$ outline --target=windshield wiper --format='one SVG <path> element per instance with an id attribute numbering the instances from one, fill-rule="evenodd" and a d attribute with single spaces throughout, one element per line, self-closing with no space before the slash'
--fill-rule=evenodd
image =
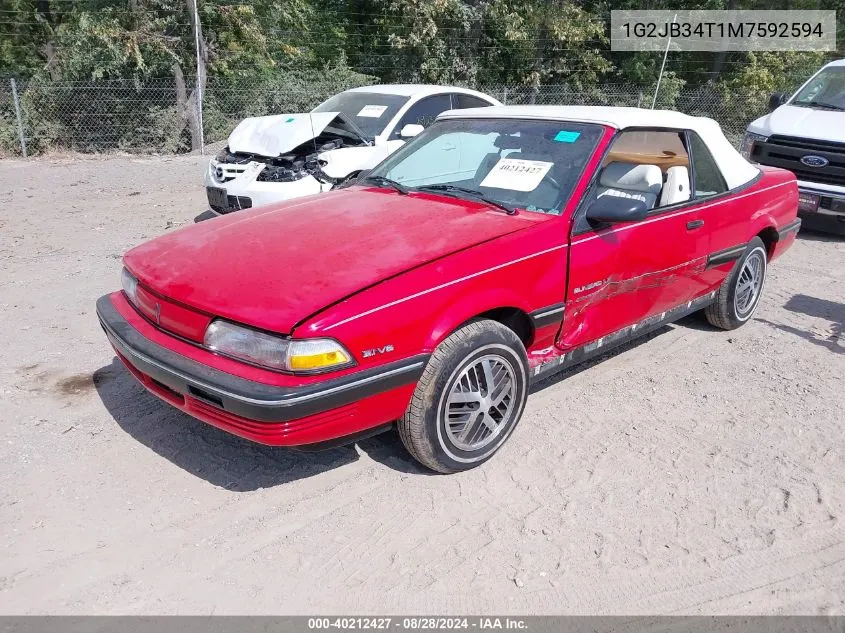
<path id="1" fill-rule="evenodd" d="M 455 197 L 461 197 L 468 196 L 473 199 L 478 200 L 492 206 L 494 206 L 504 211 L 509 215 L 514 215 L 516 212 L 515 208 L 487 197 L 482 193 L 476 190 L 447 184 L 435 184 L 417 187 L 416 189 L 420 191 L 431 191 L 448 194 L 464 194 L 464 196 L 456 195 Z"/>
<path id="2" fill-rule="evenodd" d="M 794 102 L 795 104 L 808 107 L 816 107 L 824 109 L 839 111 L 845 111 L 845 107 L 840 106 L 824 102 L 806 101 L 797 101 L 799 102 Z"/>
<path id="3" fill-rule="evenodd" d="M 403 195 L 409 195 L 409 189 L 397 182 L 388 178 L 381 176 L 371 176 L 367 175 L 361 182 L 371 182 L 378 185 L 386 186 L 395 190 Z"/>

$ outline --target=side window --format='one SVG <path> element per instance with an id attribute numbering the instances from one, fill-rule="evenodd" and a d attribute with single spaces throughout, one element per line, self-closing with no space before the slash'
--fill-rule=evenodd
<path id="1" fill-rule="evenodd" d="M 690 199 L 689 174 L 690 158 L 684 143 L 684 133 L 679 131 L 635 129 L 623 132 L 615 139 L 606 156 L 592 195 L 596 198 L 610 196 L 637 199 L 643 201 L 649 209 L 658 209 L 683 203 Z"/>
<path id="2" fill-rule="evenodd" d="M 453 107 L 456 109 L 461 109 L 481 107 L 490 107 L 490 103 L 478 97 L 471 95 L 459 93 L 453 94 Z"/>
<path id="3" fill-rule="evenodd" d="M 431 124 L 440 113 L 451 109 L 451 104 L 450 95 L 445 94 L 427 97 L 412 105 L 399 122 L 394 131 L 394 136 L 398 137 L 400 132 L 405 125 L 410 124 L 418 124 L 427 127 Z"/>
<path id="4" fill-rule="evenodd" d="M 689 132 L 690 146 L 692 157 L 694 188 L 695 198 L 701 198 L 719 194 L 728 190 L 724 177 L 708 149 L 696 132 Z"/>

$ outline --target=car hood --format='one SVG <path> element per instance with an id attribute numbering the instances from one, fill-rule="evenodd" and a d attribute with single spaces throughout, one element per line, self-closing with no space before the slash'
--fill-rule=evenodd
<path id="1" fill-rule="evenodd" d="M 402 195 L 377 189 L 353 187 L 263 208 L 239 212 L 187 227 L 142 244 L 125 255 L 125 266 L 153 291 L 200 311 L 280 333 L 290 333 L 299 322 L 326 307 L 380 281 L 449 254 L 532 225 L 549 217 L 529 212 L 512 216 L 478 203 L 422 194 Z"/>
<path id="2" fill-rule="evenodd" d="M 228 138 L 228 148 L 233 152 L 255 154 L 268 157 L 274 157 L 293 151 L 303 144 L 317 137 L 331 124 L 343 129 L 364 140 L 365 136 L 357 126 L 343 114 L 338 112 L 321 112 L 317 113 L 298 113 L 246 118 L 240 122 Z"/>
<path id="3" fill-rule="evenodd" d="M 819 109 L 788 105 L 783 105 L 771 113 L 753 122 L 749 127 L 749 131 L 767 136 L 774 135 L 781 135 L 830 141 L 845 142 L 845 112 Z"/>

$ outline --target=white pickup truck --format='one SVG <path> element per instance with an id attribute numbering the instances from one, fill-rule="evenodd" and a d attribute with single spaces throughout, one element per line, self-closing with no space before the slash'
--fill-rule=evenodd
<path id="1" fill-rule="evenodd" d="M 845 235 L 845 59 L 827 64 L 812 77 L 791 97 L 778 93 L 773 94 L 769 104 L 772 111 L 749 125 L 741 147 L 741 154 L 751 162 L 785 168 L 796 174 L 799 188 L 799 214 L 803 217 L 803 227 Z"/>

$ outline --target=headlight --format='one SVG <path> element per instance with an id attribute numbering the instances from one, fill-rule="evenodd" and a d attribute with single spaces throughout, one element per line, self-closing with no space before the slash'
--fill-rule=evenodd
<path id="1" fill-rule="evenodd" d="M 218 353 L 268 368 L 299 373 L 317 373 L 350 365 L 354 362 L 348 351 L 337 342 L 331 339 L 313 339 L 293 340 L 251 329 L 221 320 L 215 320 L 208 326 L 204 338 L 204 345 L 209 349 Z"/>
<path id="2" fill-rule="evenodd" d="M 765 142 L 769 139 L 767 136 L 760 135 L 755 133 L 747 132 L 743 138 L 740 148 L 740 154 L 745 158 L 750 161 L 754 150 L 755 144 Z"/>
<path id="3" fill-rule="evenodd" d="M 121 274 L 121 281 L 123 290 L 132 304 L 137 304 L 137 292 L 138 280 L 125 268 L 123 268 Z"/>

